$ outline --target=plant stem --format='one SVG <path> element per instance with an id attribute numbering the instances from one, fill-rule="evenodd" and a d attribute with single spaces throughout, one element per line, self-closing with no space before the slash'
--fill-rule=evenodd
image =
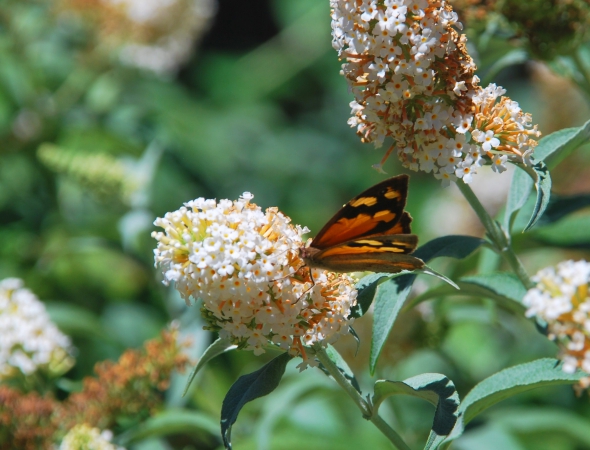
<path id="1" fill-rule="evenodd" d="M 485 228 L 490 239 L 493 245 L 496 249 L 505 259 L 526 288 L 529 289 L 534 286 L 524 267 L 511 247 L 509 241 L 500 225 L 492 219 L 467 183 L 459 180 L 456 185 L 474 210 Z"/>
<path id="2" fill-rule="evenodd" d="M 573 77 L 573 80 L 585 91 L 587 95 L 590 95 L 590 73 L 587 67 L 586 67 L 579 54 L 579 50 L 574 50 L 571 54 L 572 59 L 576 67 L 582 76 L 585 82 L 585 83 L 582 87 L 580 82 Z"/>
<path id="3" fill-rule="evenodd" d="M 314 346 L 313 350 L 315 355 L 327 371 L 352 399 L 360 409 L 364 418 L 371 421 L 390 441 L 398 450 L 410 450 L 410 448 L 403 440 L 400 435 L 396 432 L 377 414 L 373 410 L 372 405 L 363 398 L 360 393 L 356 390 L 331 359 L 324 348 L 320 346 Z"/>

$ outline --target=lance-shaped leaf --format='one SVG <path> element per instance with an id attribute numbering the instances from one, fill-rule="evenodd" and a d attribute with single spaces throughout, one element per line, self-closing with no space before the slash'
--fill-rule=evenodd
<path id="1" fill-rule="evenodd" d="M 537 200 L 535 206 L 535 211 L 524 231 L 532 227 L 540 218 L 550 198 L 549 192 L 551 187 L 548 168 L 553 168 L 564 158 L 577 148 L 590 140 L 590 120 L 580 127 L 564 129 L 553 133 L 540 140 L 534 152 L 534 159 L 539 162 L 532 168 L 521 168 L 529 172 L 530 176 L 534 179 L 537 190 Z M 516 214 L 524 205 L 530 193 L 532 186 L 531 180 L 524 176 L 523 171 L 516 170 L 514 174 L 511 187 L 507 201 L 504 223 L 504 229 L 509 230 Z"/>
<path id="2" fill-rule="evenodd" d="M 547 358 L 537 360 L 512 367 L 499 372 L 485 379 L 473 388 L 464 399 L 459 408 L 459 418 L 453 430 L 445 441 L 445 444 L 457 438 L 463 433 L 465 425 L 484 410 L 503 400 L 518 394 L 535 388 L 554 385 L 575 384 L 588 375 L 580 371 L 570 374 L 563 371 L 559 360 Z"/>
<path id="3" fill-rule="evenodd" d="M 583 126 L 559 130 L 541 139 L 534 151 L 534 156 L 537 161 L 544 161 L 549 168 L 554 168 L 559 162 L 573 151 L 590 140 L 590 121 L 587 121 Z"/>
<path id="4" fill-rule="evenodd" d="M 391 274 L 383 273 L 375 273 L 363 277 L 355 286 L 358 292 L 357 295 L 357 303 L 353 308 L 350 315 L 355 318 L 362 317 L 369 309 L 373 301 L 378 285 L 382 282 L 391 277 Z"/>
<path id="5" fill-rule="evenodd" d="M 186 394 L 192 382 L 197 374 L 210 360 L 223 353 L 230 350 L 237 348 L 237 345 L 232 344 L 228 339 L 223 339 L 219 338 L 208 347 L 200 358 L 198 362 L 191 372 L 188 378 L 185 388 L 183 392 L 183 396 Z"/>
<path id="6" fill-rule="evenodd" d="M 284 373 L 287 364 L 292 357 L 287 353 L 283 353 L 255 372 L 242 376 L 233 384 L 223 400 L 221 414 L 221 435 L 225 448 L 231 450 L 231 427 L 235 422 L 242 407 L 247 403 L 258 398 L 269 394 L 277 387 Z"/>
<path id="7" fill-rule="evenodd" d="M 410 292 L 416 275 L 412 273 L 399 276 L 392 278 L 390 274 L 374 274 L 374 281 L 376 285 L 374 299 L 374 322 L 373 326 L 370 359 L 370 370 L 373 374 L 380 354 L 394 323 Z M 416 250 L 413 255 L 427 262 L 436 257 L 450 257 L 461 259 L 469 255 L 486 241 L 482 239 L 469 236 L 452 235 L 438 238 L 430 241 Z M 390 277 L 387 281 L 381 282 L 383 275 Z"/>
<path id="8" fill-rule="evenodd" d="M 487 242 L 483 239 L 470 236 L 450 235 L 434 239 L 430 241 L 416 250 L 413 255 L 427 262 L 437 257 L 453 257 L 459 259 L 465 258 L 480 246 Z M 358 291 L 357 300 L 357 304 L 353 310 L 352 317 L 358 318 L 365 314 L 368 310 L 372 303 L 379 285 L 384 282 L 397 276 L 401 278 L 398 284 L 404 284 L 403 277 L 413 277 L 412 273 L 407 273 L 407 275 L 403 273 L 393 276 L 388 273 L 376 273 L 365 276 L 355 285 Z"/>
<path id="9" fill-rule="evenodd" d="M 585 214 L 568 217 L 554 224 L 536 230 L 533 235 L 534 238 L 546 244 L 563 247 L 584 248 L 590 247 L 590 236 L 588 232 L 590 225 L 590 214 Z"/>
<path id="10" fill-rule="evenodd" d="M 581 448 L 590 448 L 590 420 L 582 415 L 572 410 L 544 405 L 543 409 L 536 406 L 510 406 L 503 408 L 499 408 L 486 414 L 486 420 L 497 424 L 510 431 L 520 434 L 524 433 L 528 434 L 543 433 L 558 433 L 563 436 L 566 435 L 579 443 Z"/>
<path id="11" fill-rule="evenodd" d="M 374 298 L 375 302 L 374 308 L 370 360 L 370 371 L 373 375 L 380 354 L 390 332 L 401 309 L 411 290 L 416 275 L 404 275 L 381 284 L 378 288 Z"/>
<path id="12" fill-rule="evenodd" d="M 201 412 L 182 409 L 167 409 L 125 432 L 117 437 L 118 444 L 128 446 L 128 445 L 145 439 L 165 436 L 175 434 L 197 435 L 198 436 L 209 435 L 212 444 L 219 444 L 218 431 L 218 423 L 209 416 Z"/>
<path id="13" fill-rule="evenodd" d="M 336 365 L 338 369 L 342 374 L 360 394 L 361 392 L 361 388 L 352 371 L 346 362 L 337 350 L 330 345 L 326 347 L 326 353 L 332 362 Z M 330 374 L 321 363 L 319 367 L 326 375 L 330 376 Z"/>
<path id="14" fill-rule="evenodd" d="M 567 196 L 552 194 L 552 196 L 545 212 L 538 222 L 538 226 L 548 225 L 558 221 L 572 213 L 584 208 L 590 206 L 590 194 L 583 194 Z"/>
<path id="15" fill-rule="evenodd" d="M 511 229 L 517 214 L 525 204 L 530 195 L 534 185 L 534 181 L 527 173 L 527 172 L 517 166 L 516 170 L 514 172 L 510 189 L 508 194 L 504 217 L 504 229 L 510 231 Z"/>
<path id="16" fill-rule="evenodd" d="M 528 222 L 523 231 L 529 230 L 541 217 L 549 204 L 551 193 L 551 179 L 549 171 L 543 161 L 539 161 L 531 167 L 520 166 L 533 178 L 537 194 L 535 203 L 532 214 Z"/>
<path id="17" fill-rule="evenodd" d="M 452 257 L 457 259 L 461 259 L 465 258 L 482 245 L 487 242 L 483 239 L 471 236 L 459 235 L 449 235 L 437 238 L 430 241 L 418 248 L 412 255 L 426 262 L 438 257 Z"/>
<path id="18" fill-rule="evenodd" d="M 373 403 L 376 412 L 385 398 L 395 395 L 403 394 L 421 398 L 433 404 L 436 408 L 431 432 L 425 449 L 436 448 L 452 430 L 457 420 L 459 403 L 459 396 L 452 381 L 442 374 L 426 373 L 401 381 L 378 380 L 375 384 Z"/>
<path id="19" fill-rule="evenodd" d="M 520 314 L 524 314 L 525 307 L 521 302 L 526 292 L 526 290 L 521 281 L 514 275 L 510 273 L 494 273 L 471 276 L 462 278 L 456 283 L 460 288 L 459 292 L 449 286 L 443 285 L 431 289 L 416 297 L 404 307 L 404 311 L 420 303 L 429 299 L 450 295 L 471 296 L 488 298 L 496 301 L 503 306 Z"/>

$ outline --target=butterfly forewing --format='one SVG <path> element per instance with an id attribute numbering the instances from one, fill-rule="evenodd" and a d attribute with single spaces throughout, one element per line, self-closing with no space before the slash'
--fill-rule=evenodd
<path id="1" fill-rule="evenodd" d="M 424 266 L 423 261 L 408 254 L 416 248 L 418 237 L 411 234 L 410 225 L 412 219 L 408 213 L 403 211 L 406 203 L 408 179 L 408 175 L 401 175 L 384 181 L 368 189 L 351 200 L 325 225 L 308 247 L 301 250 L 301 255 L 308 266 L 338 272 L 370 271 L 396 273 L 405 270 L 414 270 Z"/>
<path id="2" fill-rule="evenodd" d="M 405 220 L 401 220 L 407 196 L 408 175 L 401 175 L 389 179 L 375 185 L 360 194 L 351 200 L 333 216 L 313 240 L 311 246 L 320 249 L 330 247 L 351 240 L 366 236 L 377 234 L 390 234 L 390 230 L 394 230 L 395 234 L 410 233 L 409 223 L 412 219 L 405 212 Z M 406 221 L 405 225 L 398 229 L 397 224 L 401 224 Z"/>

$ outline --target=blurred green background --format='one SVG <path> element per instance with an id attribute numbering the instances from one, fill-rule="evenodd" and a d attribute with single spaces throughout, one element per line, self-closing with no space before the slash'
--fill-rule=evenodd
<path id="1" fill-rule="evenodd" d="M 173 289 L 162 286 L 153 262 L 152 220 L 196 197 L 236 199 L 243 191 L 252 191 L 259 206 L 277 206 L 297 223 L 310 227 L 312 237 L 342 204 L 362 190 L 385 178 L 370 167 L 381 159 L 384 150 L 362 144 L 347 123 L 351 101 L 330 36 L 329 1 L 310 0 L 220 0 L 214 13 L 193 36 L 194 46 L 174 69 L 158 73 L 131 65 L 122 50 L 134 39 L 162 30 L 137 33 L 111 19 L 105 22 L 98 1 L 2 0 L 0 14 L 0 278 L 17 276 L 45 302 L 55 322 L 75 340 L 77 365 L 65 376 L 74 383 L 90 373 L 96 361 L 117 358 L 125 348 L 138 346 L 173 320 L 181 321 L 183 333 L 192 336 L 191 356 L 195 358 L 215 337 L 201 330 L 198 306 L 187 308 Z M 478 381 L 507 366 L 556 353 L 556 348 L 527 321 L 483 299 L 438 299 L 406 314 L 395 328 L 378 368 L 378 377 L 400 379 L 424 372 L 442 372 L 452 378 L 462 396 Z M 291 367 L 281 386 L 271 396 L 246 406 L 233 430 L 235 448 L 387 448 L 388 444 L 321 373 L 312 369 L 298 375 Z M 453 447 L 459 449 L 536 449 L 569 450 L 590 448 L 587 396 L 577 400 L 569 387 L 533 391 L 495 408 Z M 471 50 L 484 79 L 503 85 L 545 134 L 563 127 L 583 124 L 590 116 L 586 98 L 570 84 L 540 63 L 526 61 L 495 71 L 494 63 L 514 48 L 507 36 L 494 37 L 482 51 L 477 29 L 467 29 Z M 224 394 L 239 375 L 253 371 L 271 357 L 232 353 L 214 360 L 194 384 L 189 397 L 180 398 L 185 379 L 179 376 L 168 395 L 166 407 L 201 411 L 210 421 L 190 433 L 180 432 L 135 444 L 138 449 L 214 449 L 220 444 L 215 427 Z M 411 173 L 408 209 L 414 218 L 413 229 L 423 242 L 445 234 L 484 234 L 456 189 L 443 189 L 429 173 Z M 563 233 L 549 228 L 516 237 L 517 248 L 530 273 L 564 259 L 588 257 L 589 233 L 564 246 L 554 240 Z M 432 408 L 413 399 L 397 399 L 385 405 L 385 415 L 416 449 L 421 447 L 431 425 Z M 570 156 L 553 174 L 555 191 L 566 195 L 590 191 L 587 152 L 582 149 Z M 510 173 L 498 175 L 483 167 L 472 187 L 493 214 L 500 212 L 510 184 Z M 357 357 L 353 339 L 345 339 L 339 347 L 367 389 L 373 383 L 366 370 L 371 323 L 368 315 L 354 325 L 363 342 Z M 482 250 L 465 262 L 443 261 L 434 267 L 452 278 L 476 269 L 495 270 L 500 262 Z M 403 172 L 393 156 L 384 167 L 390 176 Z M 418 291 L 434 281 L 418 280 Z M 587 209 L 577 219 L 589 224 Z"/>

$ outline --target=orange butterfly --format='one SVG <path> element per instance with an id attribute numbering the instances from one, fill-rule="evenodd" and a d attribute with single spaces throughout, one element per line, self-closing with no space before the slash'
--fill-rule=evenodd
<path id="1" fill-rule="evenodd" d="M 324 269 L 335 272 L 347 272 L 366 271 L 395 273 L 404 270 L 413 270 L 423 268 L 425 264 L 421 259 L 408 255 L 416 249 L 418 239 L 416 235 L 411 234 L 410 225 L 412 218 L 404 209 L 406 202 L 409 176 L 400 175 L 374 185 L 351 200 L 339 210 L 310 243 L 299 250 L 300 256 L 308 267 Z"/>

